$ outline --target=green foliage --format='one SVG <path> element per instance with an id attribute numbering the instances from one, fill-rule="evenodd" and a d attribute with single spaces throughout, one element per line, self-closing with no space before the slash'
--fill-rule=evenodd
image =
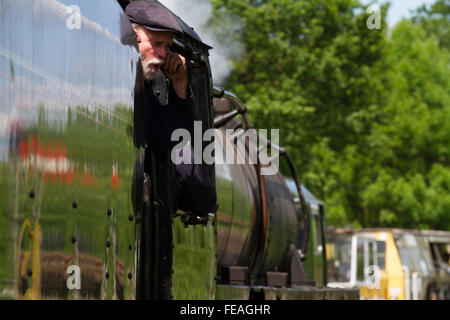
<path id="1" fill-rule="evenodd" d="M 440 0 L 413 22 L 405 20 L 390 31 L 385 23 L 388 6 L 384 6 L 381 13 L 382 25 L 380 30 L 370 30 L 365 26 L 368 18 L 367 8 L 357 1 L 341 0 L 277 1 L 273 0 L 255 1 L 213 0 L 215 16 L 221 17 L 227 13 L 238 16 L 244 28 L 239 38 L 246 52 L 241 59 L 235 61 L 235 67 L 227 83 L 227 88 L 236 93 L 249 107 L 251 120 L 260 128 L 280 128 L 280 143 L 287 148 L 295 162 L 302 182 L 326 203 L 328 224 L 364 226 L 381 226 L 450 229 L 449 191 L 450 179 L 449 157 L 450 149 L 450 86 L 449 53 L 445 46 L 448 37 L 442 38 L 449 15 L 435 13 L 448 11 L 448 1 Z M 442 30 L 430 37 L 430 27 L 435 20 L 441 22 Z"/>
<path id="2" fill-rule="evenodd" d="M 416 23 L 420 24 L 429 35 L 434 35 L 438 40 L 441 46 L 447 49 L 450 49 L 450 0 L 437 0 L 429 9 L 424 5 L 417 10 L 417 14 L 413 19 Z"/>
<path id="3" fill-rule="evenodd" d="M 382 114 L 383 121 L 373 124 L 371 134 L 367 136 L 366 142 L 377 147 L 370 150 L 371 160 L 369 164 L 375 171 L 377 178 L 368 185 L 362 194 L 364 207 L 376 217 L 373 224 L 394 226 L 450 229 L 448 198 L 448 180 L 450 148 L 450 133 L 449 129 L 450 119 L 450 71 L 448 63 L 450 56 L 448 51 L 440 49 L 436 39 L 427 39 L 424 30 L 408 21 L 403 21 L 394 28 L 391 39 L 390 51 L 386 59 L 391 67 L 386 72 L 388 81 L 385 86 L 390 90 L 386 98 Z M 436 172 L 441 174 L 437 183 Z"/>

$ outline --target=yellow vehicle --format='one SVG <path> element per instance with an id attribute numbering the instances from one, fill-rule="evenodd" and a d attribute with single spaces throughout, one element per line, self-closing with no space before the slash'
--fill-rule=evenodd
<path id="1" fill-rule="evenodd" d="M 345 230 L 341 229 L 329 230 L 327 240 L 327 257 L 329 269 L 329 279 L 328 286 L 338 288 L 360 287 L 360 299 L 420 300 L 425 299 L 450 299 L 450 268 L 449 264 L 450 250 L 450 232 L 444 231 L 424 231 L 400 229 L 380 229 Z"/>

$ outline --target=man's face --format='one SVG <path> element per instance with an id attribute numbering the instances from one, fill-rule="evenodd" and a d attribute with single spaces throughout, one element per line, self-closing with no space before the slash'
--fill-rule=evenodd
<path id="1" fill-rule="evenodd" d="M 171 32 L 163 32 L 151 31 L 142 27 L 135 29 L 137 37 L 145 79 L 151 80 L 158 71 L 162 64 L 164 64 L 169 52 L 169 48 L 172 44 L 174 34 Z"/>

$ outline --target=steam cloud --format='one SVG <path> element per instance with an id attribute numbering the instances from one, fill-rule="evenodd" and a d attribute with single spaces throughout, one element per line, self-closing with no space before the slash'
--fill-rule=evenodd
<path id="1" fill-rule="evenodd" d="M 194 28 L 194 31 L 199 35 L 203 42 L 213 47 L 210 51 L 210 60 L 212 71 L 214 85 L 223 85 L 225 80 L 232 70 L 232 61 L 241 57 L 243 53 L 242 47 L 238 39 L 242 27 L 240 21 L 235 17 L 228 16 L 221 23 L 220 31 L 206 26 L 212 15 L 212 6 L 209 0 L 160 0 L 160 2 L 181 18 L 189 25 Z"/>

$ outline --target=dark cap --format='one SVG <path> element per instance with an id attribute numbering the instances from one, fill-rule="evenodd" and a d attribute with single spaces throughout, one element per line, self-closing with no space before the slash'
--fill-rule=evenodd
<path id="1" fill-rule="evenodd" d="M 139 25 L 141 25 L 147 29 L 154 31 L 169 31 L 177 33 L 183 33 L 182 29 L 170 11 L 158 3 L 152 2 L 145 0 L 136 0 L 138 1 L 133 1 L 126 7 L 125 11 L 130 21 Z"/>

